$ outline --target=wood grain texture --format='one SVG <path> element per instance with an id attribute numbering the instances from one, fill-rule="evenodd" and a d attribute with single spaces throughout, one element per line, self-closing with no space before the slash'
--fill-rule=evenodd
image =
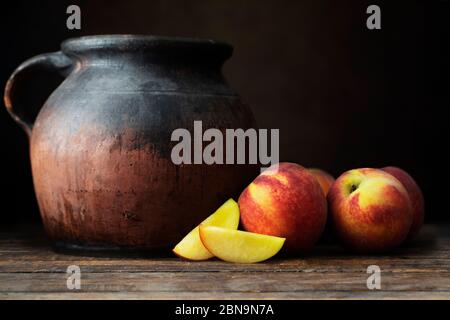
<path id="1" fill-rule="evenodd" d="M 264 263 L 247 265 L 226 263 L 216 260 L 201 262 L 187 262 L 172 256 L 148 257 L 92 257 L 58 254 L 53 251 L 39 230 L 6 230 L 0 233 L 0 299 L 450 299 L 450 229 L 445 227 L 427 226 L 416 241 L 385 255 L 352 255 L 337 246 L 319 245 L 307 256 L 295 258 L 277 258 Z M 68 290 L 66 285 L 67 275 L 66 270 L 69 265 L 78 265 L 81 269 L 81 290 Z M 381 290 L 367 290 L 367 266 L 374 264 L 381 268 Z"/>

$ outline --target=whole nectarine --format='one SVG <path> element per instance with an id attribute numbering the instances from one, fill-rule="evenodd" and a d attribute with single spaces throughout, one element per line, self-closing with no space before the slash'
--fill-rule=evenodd
<path id="1" fill-rule="evenodd" d="M 316 178 L 306 169 L 298 164 L 290 163 L 281 163 L 272 166 L 259 175 L 241 194 L 238 202 L 241 214 L 241 223 L 245 230 L 252 232 L 286 238 L 286 242 L 283 248 L 284 253 L 291 254 L 298 253 L 310 249 L 319 238 L 325 226 L 327 217 L 327 206 L 324 194 Z"/>
<path id="2" fill-rule="evenodd" d="M 420 188 L 414 179 L 405 171 L 397 167 L 390 166 L 381 169 L 386 172 L 392 175 L 400 181 L 403 185 L 407 191 L 412 205 L 413 213 L 413 221 L 408 235 L 408 239 L 414 238 L 419 232 L 423 224 L 425 211 L 424 204 L 424 198 L 422 192 Z"/>
<path id="3" fill-rule="evenodd" d="M 335 181 L 334 177 L 330 175 L 330 174 L 320 169 L 314 168 L 310 168 L 309 171 L 315 176 L 319 183 L 326 197 L 331 186 L 334 182 Z"/>
<path id="4" fill-rule="evenodd" d="M 408 194 L 401 182 L 391 175 L 379 169 L 364 168 L 347 171 L 338 178 L 329 191 L 328 198 L 331 222 L 336 235 L 348 248 L 361 252 L 382 252 L 393 248 L 401 244 L 406 238 L 412 223 L 412 208 Z"/>

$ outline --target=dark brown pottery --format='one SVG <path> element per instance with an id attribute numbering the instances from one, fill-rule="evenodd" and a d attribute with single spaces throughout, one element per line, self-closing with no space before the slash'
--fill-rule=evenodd
<path id="1" fill-rule="evenodd" d="M 244 128 L 255 127 L 251 111 L 229 87 L 221 74 L 222 63 L 232 55 L 232 46 L 217 41 L 130 35 L 109 35 L 81 37 L 64 41 L 59 52 L 43 54 L 27 60 L 12 75 L 5 90 L 5 101 L 8 111 L 29 135 L 33 180 L 42 218 L 47 234 L 57 246 L 94 249 L 136 249 L 153 250 L 171 247 L 228 198 L 235 197 L 258 173 L 256 166 L 240 165 L 174 165 L 171 160 L 171 151 L 176 142 L 170 142 L 173 129 L 186 128 L 192 132 L 194 121 L 202 120 L 204 130 L 208 128 Z M 27 117 L 27 104 L 22 102 L 20 90 L 23 84 L 35 81 L 40 72 L 56 71 L 66 78 L 50 96 L 34 121 Z"/>

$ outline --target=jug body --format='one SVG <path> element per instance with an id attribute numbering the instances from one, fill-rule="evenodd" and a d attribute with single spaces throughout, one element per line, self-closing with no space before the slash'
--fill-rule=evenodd
<path id="1" fill-rule="evenodd" d="M 57 246 L 68 248 L 140 249 L 153 250 L 171 247 L 229 197 L 238 197 L 240 191 L 258 174 L 256 165 L 234 164 L 175 164 L 171 156 L 175 142 L 172 138 L 173 132 L 181 127 L 193 133 L 194 122 L 201 123 L 203 129 L 216 128 L 222 131 L 231 128 L 250 128 L 256 126 L 251 111 L 229 87 L 221 74 L 221 65 L 231 54 L 231 47 L 225 44 L 199 40 L 136 36 L 94 36 L 69 40 L 63 43 L 61 54 L 70 60 L 70 67 L 64 66 L 63 70 L 71 69 L 67 77 L 51 95 L 42 108 L 32 126 L 22 121 L 30 136 L 30 152 L 34 186 L 43 222 L 47 233 Z"/>

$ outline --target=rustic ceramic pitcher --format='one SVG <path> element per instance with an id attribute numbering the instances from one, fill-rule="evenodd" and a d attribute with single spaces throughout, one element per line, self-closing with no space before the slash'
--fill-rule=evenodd
<path id="1" fill-rule="evenodd" d="M 166 248 L 175 244 L 192 228 L 230 197 L 235 197 L 258 173 L 256 166 L 240 165 L 175 165 L 171 160 L 171 149 L 176 143 L 171 141 L 171 134 L 177 127 L 192 130 L 194 121 L 202 121 L 204 128 L 247 128 L 255 126 L 251 111 L 229 87 L 221 74 L 222 64 L 231 56 L 232 47 L 224 43 L 207 40 L 126 35 L 107 35 L 82 37 L 63 41 L 61 51 L 39 55 L 24 62 L 10 77 L 5 90 L 5 104 L 10 113 L 29 135 L 33 181 L 42 219 L 47 233 L 57 247 L 77 249 L 141 249 L 150 250 Z M 34 77 L 42 71 L 54 71 L 64 76 L 64 80 L 48 99 L 34 121 L 26 115 L 28 106 L 20 103 L 22 83 L 39 80 Z"/>

